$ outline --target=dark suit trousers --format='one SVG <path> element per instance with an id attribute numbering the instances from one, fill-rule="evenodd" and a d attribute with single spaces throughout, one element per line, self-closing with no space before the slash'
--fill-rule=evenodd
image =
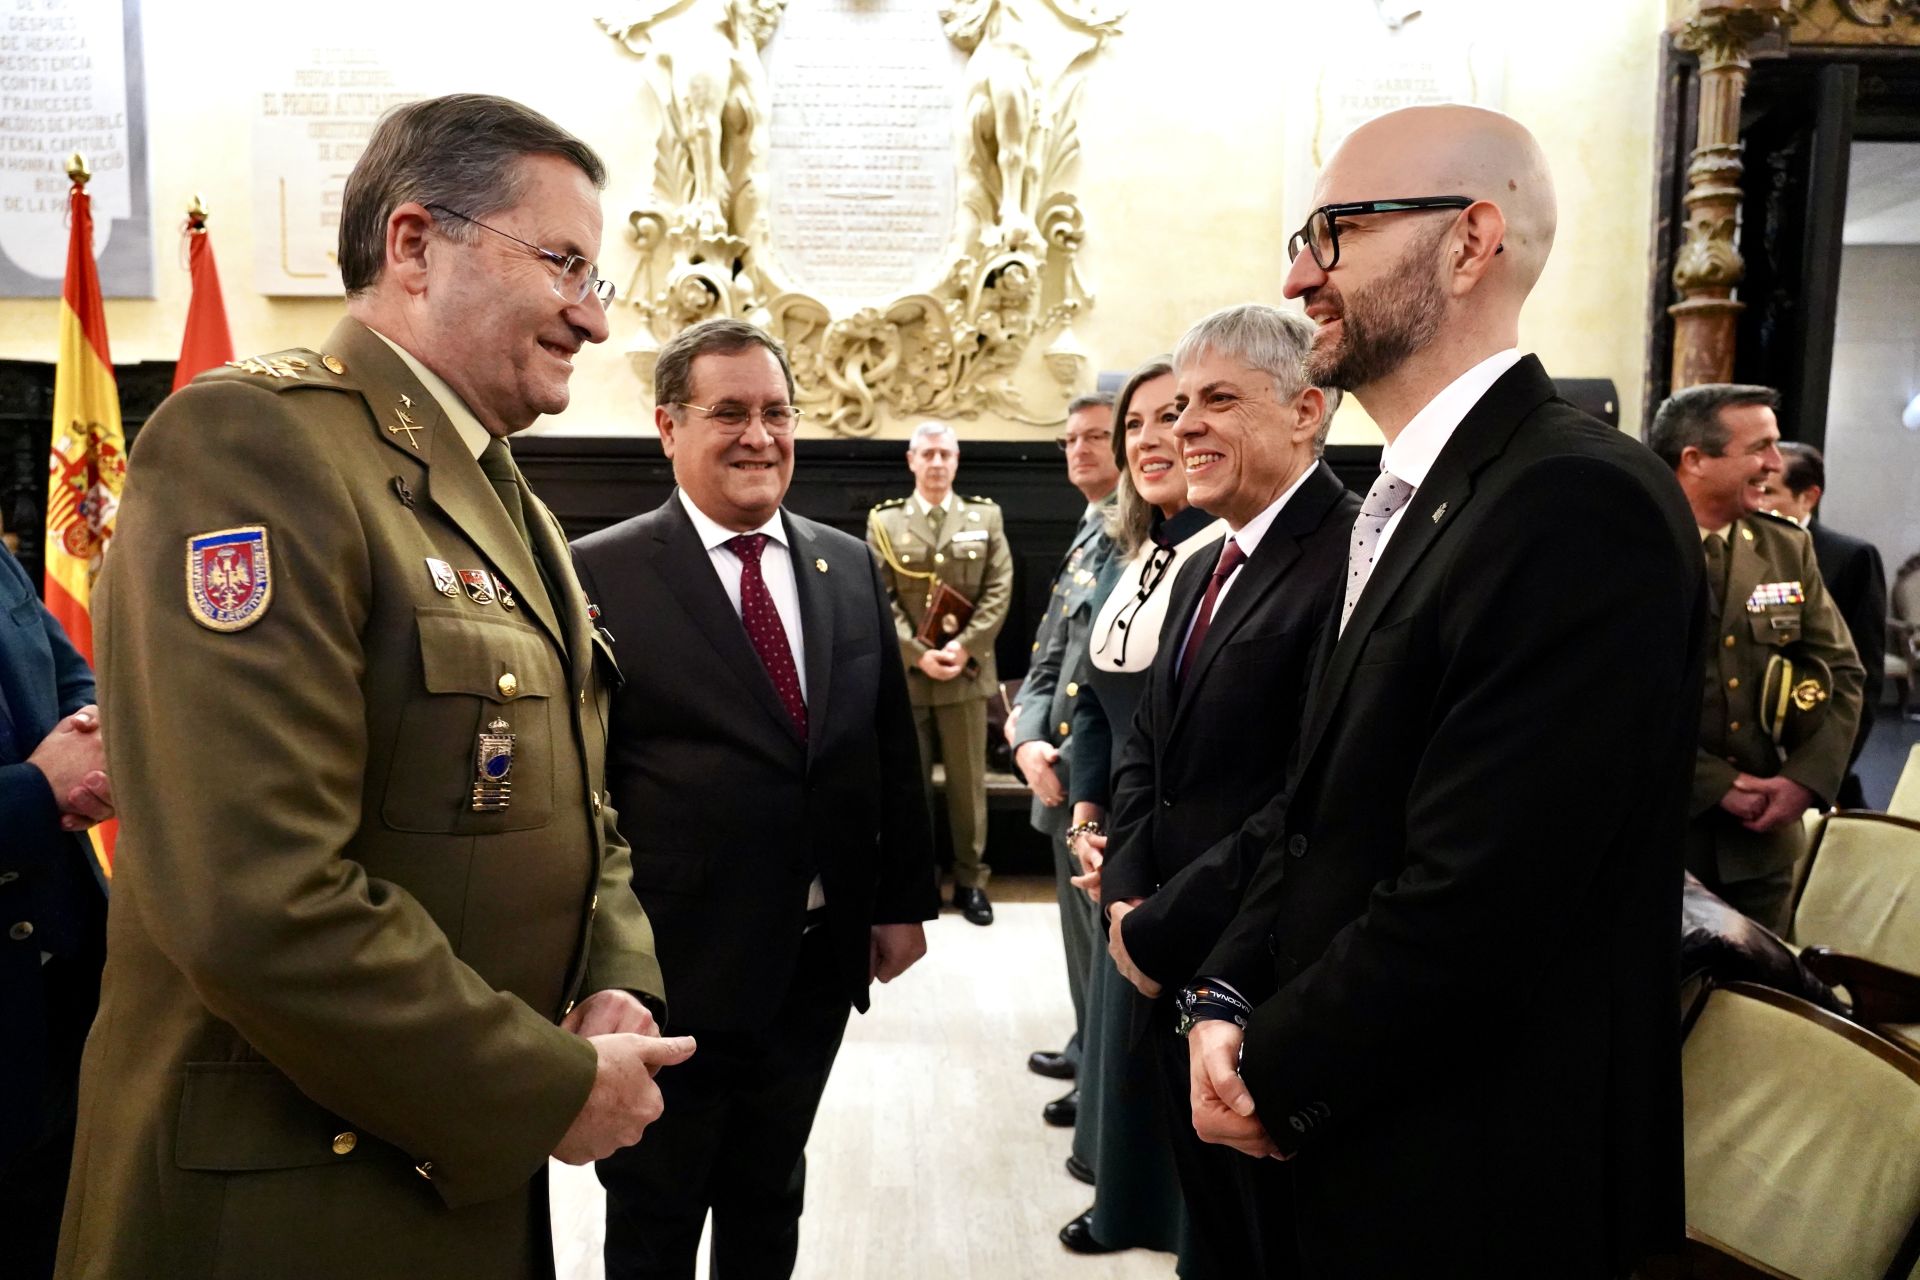
<path id="1" fill-rule="evenodd" d="M 674 1025 L 668 1034 L 692 1034 L 699 1043 L 693 1058 L 658 1074 L 665 1110 L 636 1144 L 597 1164 L 597 1173 L 607 1192 L 606 1274 L 609 1280 L 693 1280 L 700 1236 L 709 1207 L 713 1212 L 712 1280 L 786 1280 L 796 1259 L 805 1181 L 805 1145 L 849 1016 L 850 1004 L 830 983 L 825 929 L 804 938 L 792 987 L 777 1019 L 762 1029 L 714 1032 Z"/>
<path id="2" fill-rule="evenodd" d="M 1284 1162 L 1271 1159 L 1256 1160 L 1228 1147 L 1202 1142 L 1194 1132 L 1191 1115 L 1188 1041 L 1171 1033 L 1170 1015 L 1164 999 L 1155 1008 L 1144 1047 L 1154 1058 L 1172 1146 L 1174 1164 L 1188 1215 L 1191 1269 L 1182 1273 L 1183 1280 L 1291 1280 L 1300 1275 L 1292 1213 L 1293 1196 L 1290 1173 Z"/>
<path id="3" fill-rule="evenodd" d="M 0 1278 L 34 1280 L 52 1276 L 75 1136 L 79 1067 L 84 1044 L 97 1008 L 104 955 L 104 936 L 97 947 L 80 956 L 56 956 L 41 966 L 40 976 L 45 1003 L 45 1075 L 34 1123 L 39 1132 L 26 1148 L 0 1166 L 0 1206 L 5 1206 L 6 1227 L 0 1230 Z M 17 1033 L 0 1027 L 0 1044 Z M 20 1105 L 20 1099 L 4 1099 L 0 1105 Z"/>

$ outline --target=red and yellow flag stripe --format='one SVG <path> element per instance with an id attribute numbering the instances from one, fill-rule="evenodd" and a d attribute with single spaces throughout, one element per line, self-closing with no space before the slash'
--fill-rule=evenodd
<path id="1" fill-rule="evenodd" d="M 45 603 L 91 666 L 95 661 L 90 595 L 112 533 L 125 475 L 125 443 L 93 247 L 91 206 L 81 175 L 73 184 L 70 199 L 70 245 L 60 317 L 59 346 L 55 378 L 45 561 Z M 115 824 L 107 823 L 89 833 L 102 877 L 110 876 Z"/>

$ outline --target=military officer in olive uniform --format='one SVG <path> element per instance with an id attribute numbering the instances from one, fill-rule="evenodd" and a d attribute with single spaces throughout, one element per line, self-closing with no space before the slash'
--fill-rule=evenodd
<path id="1" fill-rule="evenodd" d="M 580 594 L 560 528 L 518 475 L 503 437 L 566 407 L 572 355 L 609 332 L 598 273 L 600 160 L 543 116 L 503 99 L 460 94 L 401 106 L 380 123 L 344 189 L 340 260 L 350 312 L 320 348 L 255 357 L 203 376 L 164 403 L 139 436 L 99 603 L 102 715 L 123 823 L 111 896 L 103 1000 L 84 1055 L 78 1132 L 57 1273 L 71 1280 L 551 1277 L 553 1268 L 544 1171 L 549 1155 L 580 1164 L 632 1143 L 661 1107 L 650 1072 L 688 1057 L 693 1045 L 656 1036 L 664 986 L 603 784 L 604 723 L 615 667 Z"/>
<path id="2" fill-rule="evenodd" d="M 1775 931 L 1784 930 L 1796 863 L 1804 851 L 1804 810 L 1831 805 L 1844 777 L 1862 708 L 1864 672 L 1841 618 L 1823 584 L 1810 538 L 1796 523 L 1762 512 L 1767 482 L 1781 471 L 1775 392 L 1765 387 L 1711 384 L 1680 391 L 1660 407 L 1649 436 L 1650 445 L 1674 469 L 1700 530 L 1715 623 L 1709 652 L 1688 841 L 1687 868 L 1743 913 Z"/>
<path id="3" fill-rule="evenodd" d="M 945 765 L 947 811 L 954 858 L 954 904 L 972 924 L 988 925 L 994 916 L 985 890 L 991 870 L 983 859 L 986 833 L 985 755 L 988 700 L 998 689 L 994 644 L 1007 615 L 1012 593 L 1013 566 L 998 506 L 984 497 L 961 498 L 951 490 L 958 463 L 958 440 L 950 427 L 931 421 L 916 427 L 907 455 L 917 485 L 913 497 L 881 503 L 869 514 L 868 541 L 882 559 L 925 766 L 930 770 L 936 756 Z M 972 604 L 966 619 L 950 613 L 943 643 L 929 645 L 918 638 L 930 599 L 938 584 L 946 584 Z"/>
<path id="4" fill-rule="evenodd" d="M 1048 837 L 1052 850 L 1061 933 L 1074 1028 L 1062 1051 L 1039 1050 L 1029 1055 L 1029 1069 L 1056 1078 L 1076 1078 L 1081 1055 L 1089 966 L 1105 956 L 1106 936 L 1093 902 L 1070 881 L 1081 872 L 1067 840 L 1070 816 L 1065 748 L 1076 701 L 1089 664 L 1089 633 L 1099 603 L 1098 579 L 1115 549 L 1106 529 L 1119 477 L 1113 451 L 1113 396 L 1094 393 L 1075 399 L 1068 407 L 1066 430 L 1060 442 L 1066 455 L 1067 479 L 1088 502 L 1073 538 L 1056 571 L 1033 645 L 1033 656 L 1008 728 L 1017 766 L 1033 792 L 1029 825 Z M 1042 1107 L 1045 1122 L 1061 1127 L 1075 1125 L 1078 1105 L 1078 1088 Z M 1076 1129 L 1074 1158 L 1090 1171 L 1092 1133 Z"/>

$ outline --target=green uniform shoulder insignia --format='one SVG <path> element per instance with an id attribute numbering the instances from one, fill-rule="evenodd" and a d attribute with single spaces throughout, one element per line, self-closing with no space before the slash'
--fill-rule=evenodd
<path id="1" fill-rule="evenodd" d="M 1759 510 L 1752 514 L 1775 523 L 1801 532 L 1806 532 L 1797 521 L 1768 510 Z"/>
<path id="2" fill-rule="evenodd" d="M 343 378 L 347 367 L 339 357 L 302 348 L 296 348 L 268 354 L 240 358 L 196 376 L 195 382 L 240 380 L 279 390 L 297 386 L 323 386 L 346 390 L 353 386 Z"/>
<path id="3" fill-rule="evenodd" d="M 898 497 L 875 503 L 871 510 L 876 512 L 905 506 L 908 500 L 906 497 Z"/>
<path id="4" fill-rule="evenodd" d="M 997 504 L 993 499 L 983 496 L 976 495 L 966 497 L 965 501 L 971 504 L 976 504 L 988 506 L 997 506 Z"/>

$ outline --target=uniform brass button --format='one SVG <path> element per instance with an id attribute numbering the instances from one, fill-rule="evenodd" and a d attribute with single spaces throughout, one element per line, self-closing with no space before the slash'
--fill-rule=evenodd
<path id="1" fill-rule="evenodd" d="M 345 1131 L 335 1136 L 331 1144 L 333 1152 L 337 1155 L 344 1156 L 350 1154 L 357 1145 L 357 1134 L 352 1131 Z"/>
<path id="2" fill-rule="evenodd" d="M 502 697 L 513 698 L 519 689 L 517 678 L 512 672 L 501 674 L 497 682 L 497 688 Z"/>
<path id="3" fill-rule="evenodd" d="M 591 899 L 589 908 L 590 914 L 597 911 L 598 897 L 596 893 Z"/>
<path id="4" fill-rule="evenodd" d="M 591 795 L 591 805 L 593 812 L 597 815 L 602 812 L 603 804 L 600 794 L 594 791 Z"/>
<path id="5" fill-rule="evenodd" d="M 1725 648 L 1731 648 L 1735 646 L 1736 638 L 1733 634 L 1729 634 L 1725 638 L 1723 643 Z"/>
<path id="6" fill-rule="evenodd" d="M 1727 683 L 1729 689 L 1738 689 L 1740 684 L 1740 680 L 1736 677 L 1734 678 L 1730 678 Z"/>
<path id="7" fill-rule="evenodd" d="M 1736 732 L 1742 727 L 1739 721 L 1730 722 L 1729 729 L 1731 731 Z"/>
<path id="8" fill-rule="evenodd" d="M 943 564 L 945 559 L 944 554 L 940 553 L 936 553 L 933 558 L 934 564 Z"/>
<path id="9" fill-rule="evenodd" d="M 1058 727 L 1059 733 L 1064 736 L 1070 733 L 1070 722 L 1061 722 Z"/>
<path id="10" fill-rule="evenodd" d="M 1079 690 L 1078 682 L 1069 682 L 1066 691 L 1068 697 L 1076 697 Z"/>
<path id="11" fill-rule="evenodd" d="M 21 921 L 12 925 L 8 932 L 11 939 L 15 941 L 24 941 L 32 936 L 35 928 L 31 922 Z"/>
<path id="12" fill-rule="evenodd" d="M 346 370 L 345 364 L 337 356 L 325 353 L 322 357 L 322 363 L 327 370 L 336 375 L 343 375 Z"/>
<path id="13" fill-rule="evenodd" d="M 585 706 L 587 701 L 586 691 L 583 688 L 578 695 L 580 705 Z"/>

